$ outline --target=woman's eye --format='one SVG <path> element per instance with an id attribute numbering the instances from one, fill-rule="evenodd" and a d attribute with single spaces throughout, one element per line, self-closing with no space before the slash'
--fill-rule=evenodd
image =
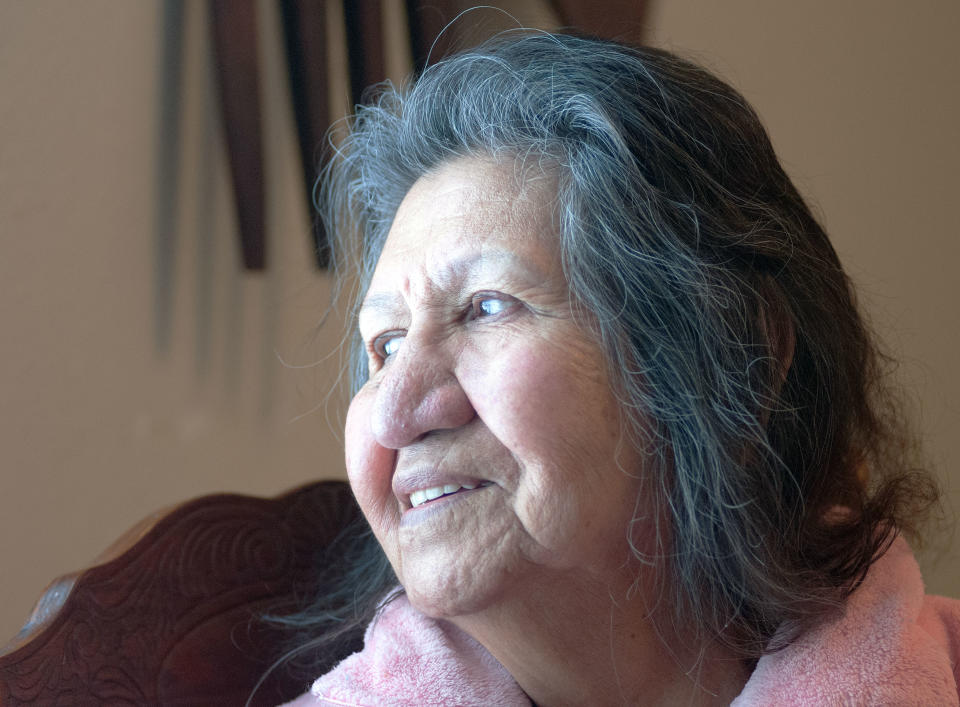
<path id="1" fill-rule="evenodd" d="M 500 295 L 477 295 L 472 302 L 472 318 L 480 318 L 494 316 L 504 313 L 514 306 L 516 302 L 511 298 Z"/>
<path id="2" fill-rule="evenodd" d="M 398 351 L 404 338 L 404 334 L 399 332 L 388 332 L 377 337 L 373 343 L 373 351 L 385 362 Z"/>

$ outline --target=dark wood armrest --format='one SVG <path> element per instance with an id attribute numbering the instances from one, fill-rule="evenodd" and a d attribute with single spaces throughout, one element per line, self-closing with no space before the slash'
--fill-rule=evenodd
<path id="1" fill-rule="evenodd" d="M 24 629 L 0 654 L 0 704 L 113 705 L 244 705 L 263 675 L 284 653 L 290 633 L 259 618 L 264 614 L 300 609 L 315 585 L 322 550 L 360 514 L 345 482 L 325 481 L 299 488 L 273 500 L 226 494 L 204 497 L 151 517 L 132 529 L 89 569 L 55 580 L 43 595 Z M 250 705 L 275 705 L 306 691 L 311 675 L 297 675 L 290 665 L 273 670 L 258 688 Z"/>

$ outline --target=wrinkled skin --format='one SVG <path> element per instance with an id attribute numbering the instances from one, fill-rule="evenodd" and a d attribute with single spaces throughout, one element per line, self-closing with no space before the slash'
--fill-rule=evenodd
<path id="1" fill-rule="evenodd" d="M 360 313 L 359 325 L 369 356 L 370 378 L 351 403 L 346 426 L 346 453 L 349 479 L 363 511 L 415 607 L 430 615 L 449 618 L 480 612 L 521 592 L 549 591 L 560 578 L 589 577 L 595 587 L 623 568 L 629 555 L 626 533 L 641 488 L 642 458 L 625 439 L 623 419 L 608 378 L 604 356 L 592 336 L 574 321 L 552 216 L 555 181 L 541 172 L 523 179 L 512 164 L 463 159 L 443 165 L 414 184 L 398 210 Z M 409 491 L 445 483 L 489 484 L 410 508 Z"/>

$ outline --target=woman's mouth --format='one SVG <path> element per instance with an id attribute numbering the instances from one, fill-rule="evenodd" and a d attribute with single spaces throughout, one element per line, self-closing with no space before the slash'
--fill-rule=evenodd
<path id="1" fill-rule="evenodd" d="M 442 497 L 451 495 L 459 492 L 463 490 L 472 490 L 476 488 L 492 485 L 491 481 L 486 481 L 475 484 L 448 484 L 421 489 L 414 491 L 410 494 L 410 504 L 413 509 L 424 504 Z"/>

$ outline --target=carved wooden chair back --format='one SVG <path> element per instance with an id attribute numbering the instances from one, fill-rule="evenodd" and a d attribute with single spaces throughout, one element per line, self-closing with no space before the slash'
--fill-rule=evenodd
<path id="1" fill-rule="evenodd" d="M 306 691 L 311 675 L 298 674 L 291 665 L 272 666 L 284 653 L 291 632 L 261 617 L 299 607 L 314 594 L 322 550 L 360 514 L 345 482 L 325 481 L 305 486 L 272 500 L 234 495 L 206 496 L 145 520 L 124 537 L 93 568 L 55 580 L 39 602 L 29 622 L 11 644 L 0 651 L 0 705 L 245 705 L 277 705 Z"/>

